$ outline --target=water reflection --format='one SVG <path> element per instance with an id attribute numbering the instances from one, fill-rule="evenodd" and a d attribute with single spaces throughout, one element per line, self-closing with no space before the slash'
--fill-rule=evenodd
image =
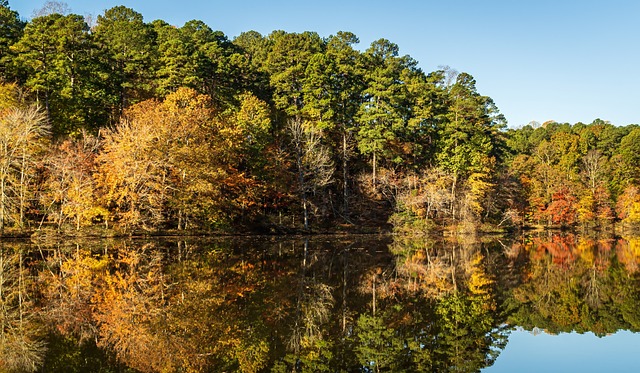
<path id="1" fill-rule="evenodd" d="M 508 300 L 512 308 L 508 320 L 511 324 L 520 325 L 528 329 L 537 327 L 552 333 L 576 331 L 581 332 L 591 331 L 600 336 L 623 330 L 638 331 L 640 326 L 640 310 L 638 302 L 640 298 L 637 275 L 640 243 L 637 238 L 599 239 L 581 237 L 571 234 L 564 234 L 541 238 L 532 238 L 525 246 L 525 252 L 518 254 L 528 256 L 529 261 L 521 272 L 522 279 L 520 284 L 512 289 Z"/>
<path id="2" fill-rule="evenodd" d="M 535 327 L 551 333 L 592 331 L 600 336 L 620 330 L 637 331 L 640 324 L 638 280 L 640 241 L 634 238 L 594 239 L 565 233 L 513 238 L 485 239 L 410 239 L 402 237 L 360 237 L 275 239 L 177 240 L 116 240 L 58 245 L 34 242 L 0 242 L 0 370 L 61 372 L 172 371 L 314 372 L 321 371 L 451 371 L 474 372 L 493 364 L 508 341 L 509 331 L 516 326 L 532 331 Z"/>

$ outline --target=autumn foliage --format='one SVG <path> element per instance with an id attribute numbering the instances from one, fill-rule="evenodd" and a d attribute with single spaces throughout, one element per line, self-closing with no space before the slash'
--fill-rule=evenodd
<path id="1" fill-rule="evenodd" d="M 341 31 L 326 38 L 314 32 L 244 32 L 232 40 L 198 20 L 177 27 L 160 20 L 146 24 L 141 13 L 120 5 L 104 11 L 91 28 L 80 15 L 48 9 L 26 23 L 4 1 L 0 4 L 5 34 L 0 45 L 0 227 L 25 231 L 45 228 L 81 232 L 104 227 L 122 232 L 172 230 L 280 232 L 351 229 L 371 231 L 393 227 L 399 231 L 424 233 L 440 229 L 463 231 L 514 229 L 534 225 L 542 227 L 608 227 L 618 219 L 629 225 L 637 224 L 631 195 L 640 181 L 640 129 L 633 125 L 617 127 L 599 118 L 588 124 L 547 122 L 510 129 L 493 99 L 480 93 L 473 75 L 446 67 L 427 73 L 395 43 L 382 38 L 361 49 L 356 35 Z"/>
<path id="2" fill-rule="evenodd" d="M 264 136 L 264 122 L 256 129 L 250 127 L 254 123 L 238 123 L 229 118 L 216 114 L 209 98 L 185 87 L 169 95 L 161 102 L 154 100 L 142 102 L 128 109 L 121 124 L 103 133 L 104 141 L 103 150 L 97 158 L 96 182 L 104 205 L 114 211 L 113 219 L 119 223 L 128 226 L 151 228 L 175 223 L 179 229 L 210 224 L 214 226 L 226 223 L 242 210 L 256 205 L 256 189 L 260 189 L 260 181 L 239 169 L 243 161 L 252 154 L 246 150 L 251 144 L 245 144 L 246 138 Z M 252 115 L 246 113 L 247 109 L 243 106 L 241 115 Z M 256 99 L 248 95 L 247 100 Z"/>

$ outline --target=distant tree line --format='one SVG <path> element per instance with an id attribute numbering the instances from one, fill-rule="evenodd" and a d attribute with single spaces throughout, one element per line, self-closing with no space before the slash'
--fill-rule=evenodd
<path id="1" fill-rule="evenodd" d="M 397 45 L 381 38 L 364 51 L 357 50 L 358 37 L 346 31 L 324 38 L 313 32 L 293 33 L 275 31 L 265 37 L 254 31 L 244 32 L 232 40 L 200 21 L 190 21 L 178 28 L 161 20 L 145 23 L 141 14 L 121 5 L 107 10 L 89 26 L 84 17 L 52 7 L 25 23 L 5 0 L 0 2 L 0 228 L 81 227 L 101 225 L 129 229 L 227 229 L 240 226 L 278 231 L 326 226 L 391 224 L 419 229 L 447 226 L 462 227 L 544 225 L 604 225 L 616 220 L 640 222 L 639 162 L 640 130 L 634 125 L 619 128 L 599 119 L 588 125 L 551 123 L 510 130 L 492 99 L 479 93 L 473 76 L 445 68 L 426 74 L 409 55 L 401 56 Z"/>

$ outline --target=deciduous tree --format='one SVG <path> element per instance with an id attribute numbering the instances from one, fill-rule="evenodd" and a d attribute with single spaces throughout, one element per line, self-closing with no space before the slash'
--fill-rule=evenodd
<path id="1" fill-rule="evenodd" d="M 33 201 L 34 189 L 32 183 L 35 173 L 36 164 L 44 149 L 43 147 L 49 132 L 49 127 L 42 112 L 38 106 L 33 105 L 25 108 L 15 107 L 0 112 L 0 231 L 8 224 L 12 222 L 23 228 L 27 222 L 26 217 L 27 210 Z"/>
<path id="2" fill-rule="evenodd" d="M 100 145 L 99 140 L 88 133 L 84 132 L 78 140 L 67 140 L 62 143 L 46 159 L 47 178 L 45 185 L 45 191 L 42 196 L 41 200 L 49 219 L 57 224 L 59 229 L 67 219 L 73 220 L 77 231 L 80 227 L 91 225 L 96 219 L 108 223 L 108 215 L 107 210 L 98 204 L 97 191 L 94 176 L 95 166 L 95 158 L 98 153 Z"/>
<path id="3" fill-rule="evenodd" d="M 292 140 L 292 145 L 295 153 L 298 188 L 301 200 L 303 211 L 303 220 L 305 230 L 309 228 L 309 194 L 324 187 L 333 181 L 334 166 L 327 148 L 321 142 L 321 136 L 317 129 L 306 126 L 299 120 L 293 119 L 289 121 L 289 130 Z"/>

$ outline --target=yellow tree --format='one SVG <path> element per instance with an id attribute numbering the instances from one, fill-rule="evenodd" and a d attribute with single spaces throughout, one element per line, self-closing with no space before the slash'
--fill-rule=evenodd
<path id="1" fill-rule="evenodd" d="M 624 223 L 631 224 L 635 224 L 640 223 L 640 191 L 638 187 L 631 185 L 630 184 L 618 198 L 616 209 L 617 209 L 618 216 Z"/>
<path id="2" fill-rule="evenodd" d="M 263 105 L 244 100 L 247 105 L 232 115 L 220 115 L 213 111 L 210 98 L 191 89 L 182 88 L 169 95 L 161 102 L 151 100 L 135 105 L 128 110 L 123 121 L 114 129 L 105 132 L 103 150 L 97 158 L 97 184 L 102 192 L 104 205 L 114 211 L 115 218 L 126 227 L 154 228 L 168 223 L 181 229 L 198 223 L 211 226 L 223 224 L 239 211 L 255 203 L 257 181 L 246 173 L 247 156 L 264 146 L 263 138 L 267 135 L 268 121 Z"/>
<path id="3" fill-rule="evenodd" d="M 10 109 L 20 106 L 22 93 L 17 84 L 13 83 L 0 83 L 0 111 L 4 111 Z"/>
<path id="4" fill-rule="evenodd" d="M 125 227 L 134 226 L 141 226 L 145 227 L 162 222 L 162 209 L 166 194 L 166 186 L 164 182 L 168 176 L 165 168 L 166 160 L 161 157 L 160 147 L 165 141 L 162 137 L 164 130 L 153 121 L 141 120 L 135 115 L 128 114 L 122 122 L 112 130 L 108 130 L 103 133 L 104 141 L 104 148 L 97 158 L 98 168 L 96 180 L 97 186 L 101 189 L 103 202 L 108 208 L 114 210 L 116 217 Z M 153 112 L 158 103 L 153 101 L 147 101 L 136 106 L 133 110 Z"/>
<path id="5" fill-rule="evenodd" d="M 96 182 L 102 193 L 103 203 L 115 212 L 115 218 L 126 227 L 141 226 L 147 228 L 157 226 L 166 220 L 165 211 L 169 196 L 173 193 L 180 182 L 187 177 L 185 169 L 181 171 L 177 165 L 184 156 L 180 148 L 196 147 L 197 132 L 212 119 L 207 98 L 189 90 L 180 90 L 168 96 L 164 102 L 149 100 L 133 106 L 126 113 L 123 120 L 112 130 L 108 130 L 103 133 L 104 141 L 103 149 L 97 158 L 97 169 Z"/>
<path id="6" fill-rule="evenodd" d="M 56 270 L 43 270 L 38 273 L 38 282 L 42 284 L 41 291 L 44 308 L 43 316 L 48 324 L 55 325 L 56 330 L 64 336 L 73 335 L 81 341 L 98 338 L 93 315 L 94 307 L 93 298 L 103 275 L 111 262 L 109 256 L 105 255 L 100 256 L 76 242 L 75 249 L 69 246 L 47 247 L 41 247 L 39 251 L 48 251 L 45 264 L 47 268 Z"/>
<path id="7" fill-rule="evenodd" d="M 208 96 L 199 94 L 192 89 L 182 88 L 166 97 L 165 101 L 158 107 L 158 114 L 163 118 L 165 127 L 168 131 L 165 137 L 166 151 L 172 186 L 172 192 L 169 202 L 172 213 L 177 219 L 178 230 L 197 224 L 196 221 L 209 220 L 215 223 L 219 218 L 220 203 L 225 197 L 223 190 L 224 180 L 228 178 L 229 171 L 219 166 L 225 161 L 225 151 L 231 153 L 236 145 L 233 134 L 228 133 L 228 139 L 220 140 L 220 132 L 223 127 L 212 108 L 212 101 Z"/>
<path id="8" fill-rule="evenodd" d="M 92 302 L 94 306 L 93 318 L 98 332 L 97 343 L 100 347 L 107 347 L 113 350 L 120 361 L 135 369 L 143 372 L 176 371 L 172 338 L 161 332 L 161 327 L 167 327 L 161 320 L 165 320 L 166 305 L 163 297 L 165 285 L 160 252 L 150 253 L 145 252 L 151 247 L 137 247 L 118 250 L 118 257 L 114 263 L 115 267 L 109 271 L 105 270 L 96 281 Z"/>

